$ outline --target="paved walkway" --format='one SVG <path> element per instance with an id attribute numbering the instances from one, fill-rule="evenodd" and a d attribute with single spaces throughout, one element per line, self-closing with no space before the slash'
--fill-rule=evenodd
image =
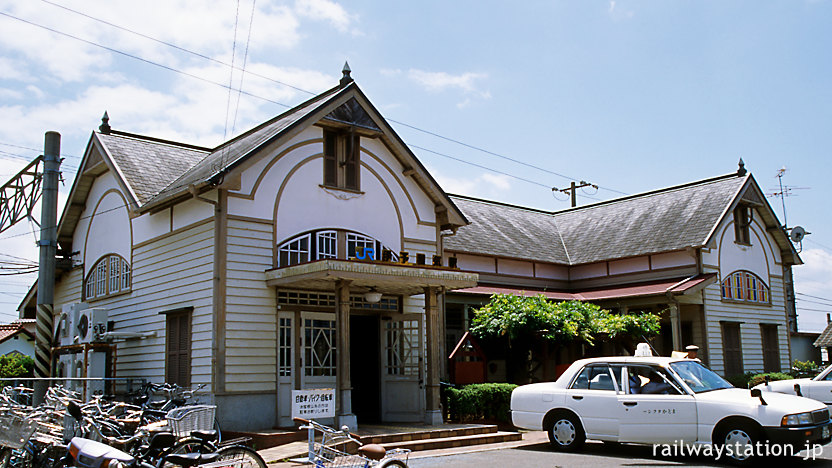
<path id="1" fill-rule="evenodd" d="M 411 452 L 410 459 L 467 453 L 509 448 L 546 443 L 549 441 L 545 431 L 534 431 L 532 432 L 522 432 L 523 439 L 519 441 L 481 445 L 424 451 Z M 262 450 L 258 452 L 269 465 L 269 468 L 296 468 L 305 466 L 301 463 L 289 462 L 288 458 L 306 453 L 307 447 L 307 441 L 302 441 Z"/>

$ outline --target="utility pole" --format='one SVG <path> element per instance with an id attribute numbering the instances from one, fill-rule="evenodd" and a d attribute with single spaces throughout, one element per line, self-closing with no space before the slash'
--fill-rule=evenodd
<path id="1" fill-rule="evenodd" d="M 39 268 L 37 298 L 35 368 L 35 376 L 39 378 L 51 378 L 52 356 L 54 285 L 57 247 L 57 214 L 58 186 L 60 170 L 60 133 L 51 131 L 45 134 L 44 153 L 43 193 L 41 199 L 41 215 L 39 249 Z M 35 380 L 33 401 L 35 405 L 42 403 L 49 384 L 47 380 Z"/>
<path id="2" fill-rule="evenodd" d="M 571 207 L 576 207 L 577 205 L 576 191 L 578 188 L 591 187 L 595 188 L 597 190 L 599 186 L 584 181 L 580 181 L 578 186 L 574 181 L 570 183 L 570 187 L 568 188 L 559 189 L 555 187 L 552 188 L 553 193 L 555 191 L 570 194 L 571 198 Z"/>

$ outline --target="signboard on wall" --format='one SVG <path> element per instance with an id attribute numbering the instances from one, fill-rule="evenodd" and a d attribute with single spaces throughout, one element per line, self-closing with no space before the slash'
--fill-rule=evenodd
<path id="1" fill-rule="evenodd" d="M 335 416 L 335 389 L 330 388 L 320 389 L 292 390 L 292 417 L 307 419 L 326 418 Z"/>

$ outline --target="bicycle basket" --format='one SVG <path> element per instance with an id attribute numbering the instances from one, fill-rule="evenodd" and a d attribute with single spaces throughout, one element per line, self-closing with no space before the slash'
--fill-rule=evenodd
<path id="1" fill-rule="evenodd" d="M 0 417 L 0 445 L 14 449 L 19 449 L 23 447 L 35 431 L 37 427 L 34 421 L 30 421 L 18 415 L 12 414 L 2 414 Z"/>
<path id="2" fill-rule="evenodd" d="M 330 467 L 345 468 L 354 467 L 363 468 L 371 464 L 367 458 L 340 450 L 333 447 L 315 443 L 315 468 L 323 467 L 330 468 Z"/>
<path id="3" fill-rule="evenodd" d="M 176 408 L 167 413 L 166 418 L 173 433 L 178 437 L 187 436 L 193 431 L 208 431 L 213 429 L 216 410 L 216 406 L 210 405 L 195 405 Z"/>

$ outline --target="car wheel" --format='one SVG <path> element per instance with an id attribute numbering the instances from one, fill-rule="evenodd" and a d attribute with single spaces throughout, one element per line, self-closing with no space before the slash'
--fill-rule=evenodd
<path id="1" fill-rule="evenodd" d="M 555 416 L 547 430 L 550 443 L 555 450 L 564 451 L 576 451 L 585 443 L 585 433 L 579 421 L 574 415 L 563 413 Z"/>
<path id="2" fill-rule="evenodd" d="M 756 443 L 761 440 L 758 430 L 749 424 L 739 424 L 727 428 L 717 440 L 722 445 L 724 457 L 733 464 L 741 466 L 746 466 L 750 465 L 754 456 Z"/>

